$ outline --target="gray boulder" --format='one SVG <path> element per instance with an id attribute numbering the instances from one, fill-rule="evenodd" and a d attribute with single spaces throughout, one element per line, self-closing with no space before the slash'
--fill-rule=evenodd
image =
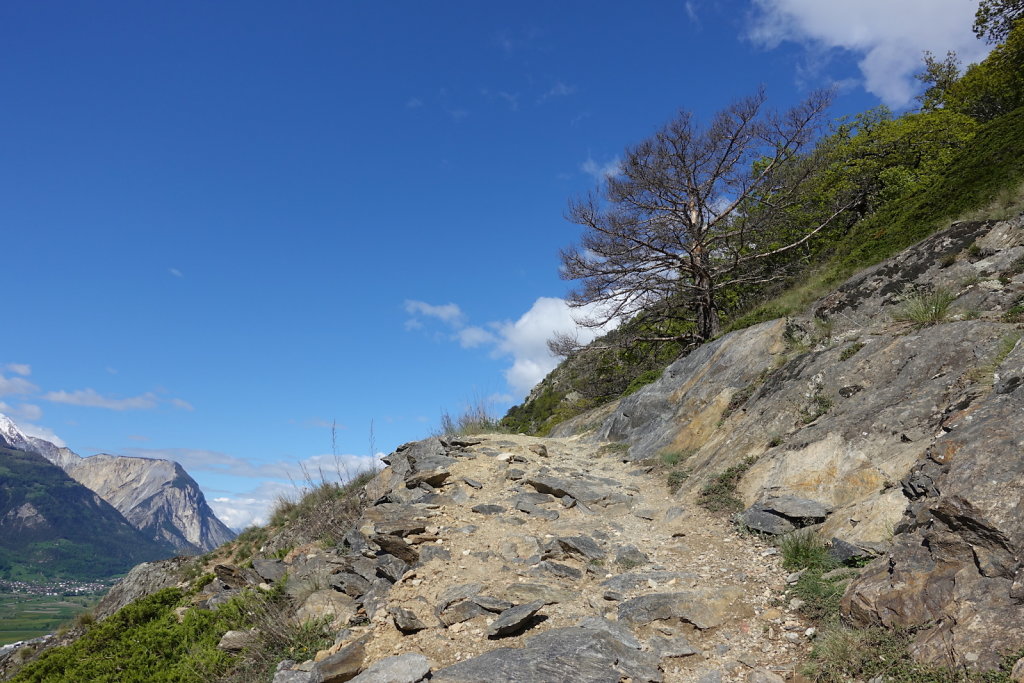
<path id="1" fill-rule="evenodd" d="M 433 672 L 431 681 L 450 683 L 550 683 L 554 681 L 571 681 L 575 683 L 618 683 L 626 676 L 636 683 L 654 683 L 662 681 L 657 657 L 651 653 L 639 651 L 622 643 L 608 632 L 571 627 L 551 630 L 527 639 L 524 649 L 500 648 L 471 659 Z"/>

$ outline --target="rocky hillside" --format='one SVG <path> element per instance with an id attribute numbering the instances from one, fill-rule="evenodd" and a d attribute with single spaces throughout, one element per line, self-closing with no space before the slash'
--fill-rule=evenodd
<path id="1" fill-rule="evenodd" d="M 326 625 L 330 638 L 303 660 L 286 660 L 267 676 L 275 681 L 417 681 L 429 675 L 435 681 L 622 681 L 745 680 L 754 673 L 766 682 L 779 680 L 805 657 L 815 629 L 787 602 L 787 576 L 776 548 L 670 495 L 663 482 L 611 450 L 577 440 L 498 435 L 467 440 L 429 440 L 404 446 L 388 458 L 389 466 L 365 488 L 368 505 L 339 546 L 324 548 L 319 542 L 276 549 L 272 537 L 247 567 L 207 557 L 210 580 L 178 610 L 211 609 L 251 591 L 271 591 L 280 586 L 290 597 L 287 618 Z M 168 587 L 184 586 L 180 561 L 140 566 L 101 604 L 97 615 L 104 617 L 134 598 Z M 240 650 L 260 642 L 260 633 L 239 628 L 220 639 L 222 650 Z M 45 656 L 31 673 L 54 672 Z"/>
<path id="2" fill-rule="evenodd" d="M 556 429 L 558 435 L 587 429 L 590 442 L 621 441 L 630 460 L 641 461 L 670 451 L 680 457 L 683 497 L 697 497 L 729 467 L 740 473 L 736 503 L 744 526 L 770 534 L 783 534 L 810 523 L 822 535 L 863 555 L 882 555 L 846 593 L 844 612 L 855 624 L 918 627 L 911 652 L 923 660 L 992 668 L 1002 652 L 1021 648 L 1024 629 L 1022 594 L 1024 467 L 1021 446 L 1024 435 L 1024 344 L 1020 343 L 1024 311 L 1024 216 L 1010 220 L 959 223 L 848 281 L 801 317 L 768 322 L 724 336 L 672 364 L 658 381 L 596 414 L 586 415 Z"/>
<path id="3" fill-rule="evenodd" d="M 62 469 L 75 480 L 96 493 L 125 517 L 129 523 L 154 542 L 166 548 L 167 553 L 195 554 L 212 550 L 236 535 L 219 520 L 207 503 L 198 485 L 179 464 L 166 460 L 116 456 L 104 454 L 83 458 L 69 449 L 57 446 L 46 440 L 26 435 L 8 418 L 0 413 L 0 445 L 39 454 Z"/>

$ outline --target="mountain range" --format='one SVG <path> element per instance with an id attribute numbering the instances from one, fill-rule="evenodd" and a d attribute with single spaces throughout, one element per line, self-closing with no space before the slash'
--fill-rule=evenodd
<path id="1" fill-rule="evenodd" d="M 100 454 L 84 458 L 69 449 L 25 433 L 8 417 L 0 413 L 0 542 L 11 567 L 19 557 L 30 562 L 42 574 L 46 574 L 46 562 L 54 562 L 61 546 L 75 547 L 74 557 L 91 555 L 83 549 L 91 545 L 98 555 L 110 560 L 125 559 L 122 570 L 139 561 L 174 555 L 204 553 L 233 538 L 235 534 L 216 517 L 195 480 L 175 461 Z M 108 561 L 98 562 L 94 572 L 73 562 L 75 576 L 117 573 L 109 571 Z M 52 568 L 60 571 L 69 570 L 68 563 L 57 562 Z M 0 575 L 8 573 L 0 561 Z M 110 543 L 122 548 L 111 552 Z"/>

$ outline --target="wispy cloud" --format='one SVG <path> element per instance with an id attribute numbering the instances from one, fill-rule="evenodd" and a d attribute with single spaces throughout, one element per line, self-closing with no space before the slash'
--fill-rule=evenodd
<path id="1" fill-rule="evenodd" d="M 36 424 L 20 421 L 18 424 L 19 428 L 27 435 L 48 441 L 59 447 L 66 447 L 66 442 L 50 429 Z"/>
<path id="2" fill-rule="evenodd" d="M 116 398 L 102 395 L 90 388 L 68 392 L 64 390 L 45 393 L 42 398 L 52 402 L 76 406 L 102 408 L 116 411 L 135 410 L 145 410 L 154 408 L 158 405 L 159 399 L 157 395 L 151 392 L 128 398 Z"/>
<path id="3" fill-rule="evenodd" d="M 316 455 L 298 461 L 292 460 L 260 463 L 217 451 L 181 448 L 155 449 L 135 447 L 120 450 L 120 455 L 176 461 L 191 473 L 201 472 L 253 479 L 253 489 L 240 493 L 207 491 L 209 503 L 219 518 L 231 527 L 237 529 L 254 524 L 263 524 L 275 504 L 282 499 L 296 499 L 306 491 L 311 484 L 316 485 L 323 481 L 345 481 L 368 469 L 379 468 L 381 454 L 367 455 Z"/>
<path id="4" fill-rule="evenodd" d="M 566 97 L 574 94 L 577 90 L 576 86 L 567 84 L 561 81 L 556 81 L 556 83 L 547 91 L 538 98 L 538 104 L 543 103 L 552 98 Z"/>
<path id="5" fill-rule="evenodd" d="M 179 278 L 183 278 L 184 276 L 182 272 L 179 269 L 175 268 L 170 268 L 169 267 L 168 272 L 175 277 Z"/>
<path id="6" fill-rule="evenodd" d="M 465 316 L 461 309 L 457 304 L 451 303 L 440 305 L 434 305 L 418 300 L 405 300 L 404 305 L 405 311 L 411 315 L 417 315 L 434 318 L 442 321 L 450 325 L 459 325 Z"/>
<path id="7" fill-rule="evenodd" d="M 194 406 L 189 402 L 179 398 L 170 398 L 169 403 L 174 407 L 183 410 L 190 411 L 194 411 Z"/>
<path id="8" fill-rule="evenodd" d="M 31 373 L 31 367 L 29 364 L 11 363 L 4 366 L 8 371 L 21 376 L 29 376 Z"/>
<path id="9" fill-rule="evenodd" d="M 903 0 L 895 4 L 889 0 L 862 0 L 852 3 L 835 3 L 816 0 L 755 0 L 755 10 L 752 15 L 748 35 L 754 43 L 771 49 L 786 41 L 802 44 L 810 55 L 808 62 L 819 61 L 831 50 L 847 51 L 860 57 L 858 64 L 865 88 L 891 107 L 900 108 L 908 106 L 919 87 L 912 76 L 921 69 L 922 51 L 929 50 L 941 55 L 952 48 L 966 62 L 976 61 L 985 55 L 988 48 L 975 38 L 971 30 L 976 3 L 966 0 Z"/>
<path id="10" fill-rule="evenodd" d="M 42 417 L 43 413 L 39 406 L 32 404 L 25 404 L 13 405 L 0 401 L 0 412 L 1 412 L 16 420 L 38 420 Z"/>
<path id="11" fill-rule="evenodd" d="M 424 103 L 423 100 L 418 97 L 410 97 L 405 103 L 405 107 L 411 109 L 416 109 L 422 107 Z"/>
<path id="12" fill-rule="evenodd" d="M 611 160 L 600 163 L 589 156 L 580 166 L 581 171 L 591 176 L 596 181 L 600 183 L 611 177 L 618 175 L 621 171 L 621 161 L 617 156 Z"/>
<path id="13" fill-rule="evenodd" d="M 22 377 L 6 377 L 0 374 L 0 396 L 11 395 L 23 395 L 32 394 L 38 391 L 38 387 Z"/>
<path id="14" fill-rule="evenodd" d="M 512 111 L 517 111 L 519 107 L 519 99 L 520 97 L 518 93 L 512 93 L 502 90 L 492 90 L 484 87 L 480 92 L 484 97 L 493 100 L 500 100 L 505 102 Z"/>
<path id="15" fill-rule="evenodd" d="M 684 8 L 690 22 L 695 24 L 699 24 L 699 19 L 697 11 L 696 4 L 693 0 L 686 0 L 684 3 Z"/>

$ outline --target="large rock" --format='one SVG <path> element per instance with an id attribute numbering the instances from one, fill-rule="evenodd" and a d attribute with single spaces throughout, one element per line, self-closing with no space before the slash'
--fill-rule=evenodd
<path id="1" fill-rule="evenodd" d="M 1024 385 L 1010 391 L 990 394 L 973 409 L 947 424 L 949 433 L 939 438 L 904 483 L 909 506 L 888 556 L 874 563 L 849 588 L 842 602 L 844 613 L 858 625 L 926 626 L 916 637 L 912 650 L 919 659 L 944 663 L 950 656 L 958 666 L 993 668 L 1002 652 L 1018 651 L 1024 644 L 1024 505 L 1024 449 L 1020 438 L 1024 413 Z M 998 369 L 999 377 L 1024 376 L 1024 344 L 1020 343 Z"/>
<path id="2" fill-rule="evenodd" d="M 609 632 L 571 627 L 551 630 L 528 639 L 523 649 L 500 648 L 471 659 L 433 672 L 431 681 L 450 683 L 549 683 L 556 681 L 571 681 L 575 683 L 618 683 L 626 676 L 636 683 L 658 682 L 662 680 L 656 655 L 631 648 Z"/>
<path id="3" fill-rule="evenodd" d="M 357 609 L 355 601 L 343 593 L 330 589 L 314 591 L 304 600 L 301 606 L 297 611 L 295 617 L 297 623 L 329 619 L 333 628 L 340 628 L 346 625 L 355 614 Z"/>
<path id="4" fill-rule="evenodd" d="M 721 587 L 699 590 L 693 590 L 670 593 L 654 593 L 641 596 L 620 603 L 618 607 L 618 620 L 634 626 L 640 626 L 658 620 L 681 619 L 692 624 L 702 630 L 719 626 L 729 618 L 749 613 L 749 608 L 742 603 L 743 589 L 738 587 Z"/>
<path id="5" fill-rule="evenodd" d="M 430 662 L 424 655 L 417 653 L 407 653 L 380 660 L 351 680 L 354 683 L 416 683 L 424 679 L 429 673 L 431 666 Z"/>

